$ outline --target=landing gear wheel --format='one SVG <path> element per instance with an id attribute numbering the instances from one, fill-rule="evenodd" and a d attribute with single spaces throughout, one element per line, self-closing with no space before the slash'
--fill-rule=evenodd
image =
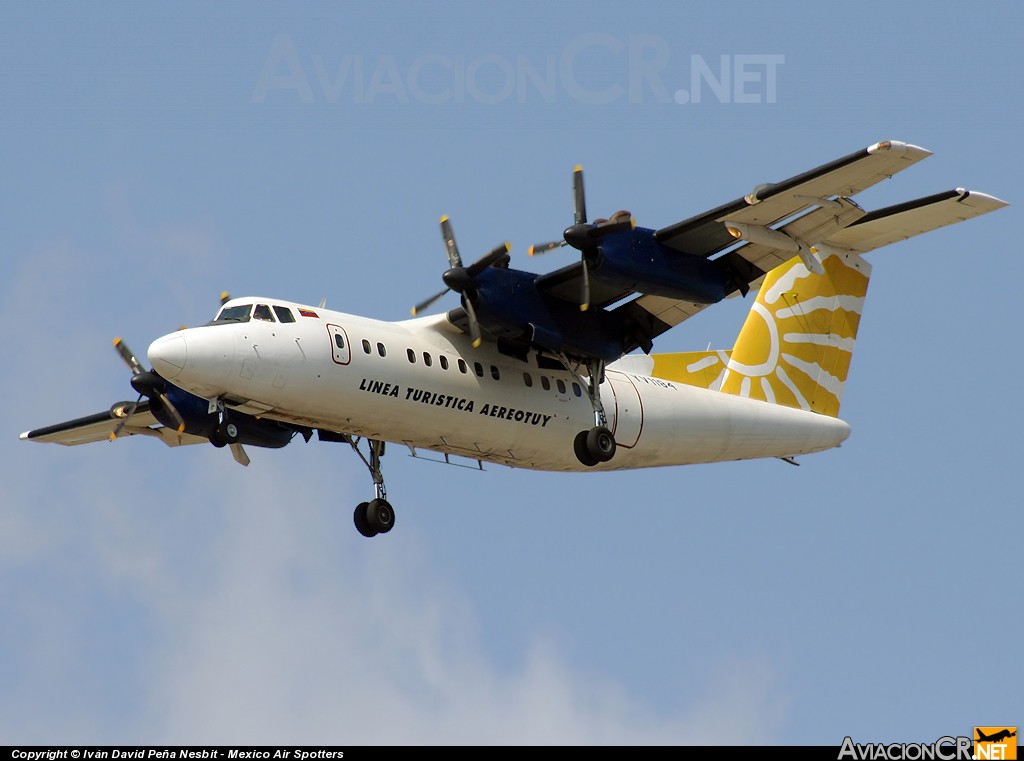
<path id="1" fill-rule="evenodd" d="M 584 465 L 588 467 L 592 467 L 598 464 L 598 460 L 591 455 L 587 447 L 587 443 L 588 431 L 580 431 L 576 436 L 574 442 L 574 451 L 579 461 Z"/>
<path id="2" fill-rule="evenodd" d="M 372 528 L 368 522 L 367 513 L 367 509 L 370 503 L 362 502 L 356 506 L 353 516 L 355 526 L 358 532 L 364 537 L 371 538 L 377 535 L 378 531 Z"/>
<path id="3" fill-rule="evenodd" d="M 374 499 L 367 506 L 365 512 L 368 525 L 373 532 L 383 534 L 389 532 L 393 527 L 395 518 L 395 514 L 393 509 L 389 502 L 384 499 Z"/>
<path id="4" fill-rule="evenodd" d="M 585 441 L 588 454 L 598 462 L 608 462 L 613 458 L 616 451 L 616 443 L 613 435 L 605 426 L 598 426 L 587 432 Z"/>
<path id="5" fill-rule="evenodd" d="M 223 421 L 217 425 L 213 432 L 209 437 L 210 441 L 215 447 L 220 448 L 230 444 L 238 443 L 240 436 L 237 425 L 233 422 Z"/>
<path id="6" fill-rule="evenodd" d="M 233 444 L 238 442 L 239 438 L 239 431 L 237 425 L 232 422 L 224 421 L 217 426 L 217 437 L 226 444 Z"/>

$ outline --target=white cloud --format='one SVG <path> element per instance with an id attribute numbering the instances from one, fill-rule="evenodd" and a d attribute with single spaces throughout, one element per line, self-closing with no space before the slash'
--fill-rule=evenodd
<path id="1" fill-rule="evenodd" d="M 144 487 L 142 476 L 129 476 L 119 487 L 77 471 L 48 485 L 51 490 L 83 489 L 92 496 L 77 508 L 82 518 L 79 549 L 70 557 L 42 549 L 34 560 L 66 580 L 52 588 L 53 604 L 69 603 L 70 627 L 21 645 L 19 689 L 51 691 L 63 681 L 90 680 L 94 688 L 49 705 L 47 722 L 34 722 L 45 696 L 29 696 L 0 726 L 8 741 L 369 744 L 492 743 L 620 743 L 753 742 L 771 740 L 787 715 L 776 672 L 762 663 L 737 661 L 714 668 L 705 697 L 677 712 L 650 704 L 607 677 L 582 671 L 545 638 L 535 636 L 517 668 L 499 668 L 487 658 L 474 611 L 456 584 L 435 570 L 428 552 L 408 533 L 367 541 L 354 534 L 347 507 L 323 503 L 312 475 L 327 459 L 312 449 L 290 458 L 279 452 L 245 471 L 210 450 L 176 466 L 174 493 L 153 494 L 146 505 L 116 494 Z M 113 634 L 126 625 L 143 638 L 124 654 L 123 670 L 111 672 L 107 665 L 75 663 L 90 651 L 81 641 Z M 28 617 L 29 626 L 53 627 L 53 615 Z M 88 616 L 88 606 L 108 604 L 117 603 L 107 614 Z M 119 604 L 129 604 L 142 621 L 126 620 Z"/>

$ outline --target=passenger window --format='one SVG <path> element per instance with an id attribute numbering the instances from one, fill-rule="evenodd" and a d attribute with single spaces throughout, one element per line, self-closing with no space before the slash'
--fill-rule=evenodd
<path id="1" fill-rule="evenodd" d="M 334 339 L 335 343 L 338 349 L 345 349 L 345 344 L 344 339 L 341 333 L 334 333 Z"/>
<path id="2" fill-rule="evenodd" d="M 566 394 L 566 387 L 564 381 L 561 379 L 556 379 L 558 393 L 562 394 Z"/>
<path id="3" fill-rule="evenodd" d="M 440 355 L 439 359 L 440 365 L 443 370 L 449 370 L 449 363 L 448 358 L 444 355 Z"/>
<path id="4" fill-rule="evenodd" d="M 460 358 L 458 361 L 458 368 L 461 373 L 466 374 L 468 371 L 466 362 Z"/>
<path id="5" fill-rule="evenodd" d="M 526 387 L 533 387 L 533 380 L 531 374 L 528 372 L 523 372 L 523 376 Z"/>
<path id="6" fill-rule="evenodd" d="M 411 348 L 407 350 L 407 355 L 409 363 L 415 364 L 416 358 L 415 353 Z"/>
<path id="7" fill-rule="evenodd" d="M 424 364 L 428 367 L 432 366 L 432 356 L 427 352 L 423 352 L 423 358 Z"/>
<path id="8" fill-rule="evenodd" d="M 365 354 L 371 354 L 371 347 L 370 342 L 366 339 L 362 339 L 362 346 Z"/>
<path id="9" fill-rule="evenodd" d="M 574 382 L 572 384 L 573 391 L 576 397 L 581 397 L 582 393 L 581 387 L 578 383 Z"/>
<path id="10" fill-rule="evenodd" d="M 541 383 L 542 387 L 545 391 L 549 391 L 551 388 L 550 382 L 547 376 L 541 376 Z"/>
<path id="11" fill-rule="evenodd" d="M 492 378 L 496 381 L 500 380 L 500 375 L 499 371 L 497 367 L 491 364 L 490 369 Z"/>
<path id="12" fill-rule="evenodd" d="M 478 362 L 474 362 L 474 369 L 477 376 L 482 378 L 484 374 L 483 366 Z"/>
<path id="13" fill-rule="evenodd" d="M 273 322 L 275 321 L 269 306 L 262 304 L 257 304 L 253 313 L 253 318 L 264 321 Z"/>
<path id="14" fill-rule="evenodd" d="M 295 318 L 291 310 L 285 307 L 274 305 L 274 312 L 281 323 L 288 323 L 295 322 Z"/>
<path id="15" fill-rule="evenodd" d="M 377 345 L 377 350 L 380 357 L 386 357 L 386 351 L 385 347 L 382 343 L 378 342 Z"/>

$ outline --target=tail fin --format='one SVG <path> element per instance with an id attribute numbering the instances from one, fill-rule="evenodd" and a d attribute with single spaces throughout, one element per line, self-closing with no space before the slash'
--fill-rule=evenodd
<path id="1" fill-rule="evenodd" d="M 653 376 L 831 416 L 838 415 L 872 266 L 854 252 L 820 254 L 824 275 L 813 275 L 797 257 L 768 273 L 732 350 L 652 355 L 654 360 Z"/>

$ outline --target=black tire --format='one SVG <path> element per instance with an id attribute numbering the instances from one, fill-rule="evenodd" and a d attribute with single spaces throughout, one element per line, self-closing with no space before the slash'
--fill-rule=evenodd
<path id="1" fill-rule="evenodd" d="M 616 451 L 616 443 L 613 435 L 605 426 L 599 426 L 590 430 L 586 435 L 586 448 L 589 454 L 598 462 L 608 462 L 613 458 Z"/>
<path id="2" fill-rule="evenodd" d="M 240 437 L 238 428 L 235 423 L 228 421 L 222 421 L 217 428 L 217 437 L 225 444 L 233 444 L 238 442 Z"/>
<path id="3" fill-rule="evenodd" d="M 367 522 L 369 526 L 374 532 L 383 534 L 388 532 L 394 527 L 395 514 L 393 508 L 386 500 L 380 499 L 373 499 L 367 506 L 365 512 Z"/>
<path id="4" fill-rule="evenodd" d="M 353 514 L 354 524 L 357 531 L 364 537 L 371 538 L 379 533 L 369 525 L 367 518 L 367 508 L 370 503 L 362 502 L 356 506 Z"/>
<path id="5" fill-rule="evenodd" d="M 590 453 L 587 447 L 587 443 L 588 431 L 581 431 L 576 436 L 574 442 L 574 451 L 579 461 L 584 465 L 588 467 L 596 466 L 598 462 Z"/>

